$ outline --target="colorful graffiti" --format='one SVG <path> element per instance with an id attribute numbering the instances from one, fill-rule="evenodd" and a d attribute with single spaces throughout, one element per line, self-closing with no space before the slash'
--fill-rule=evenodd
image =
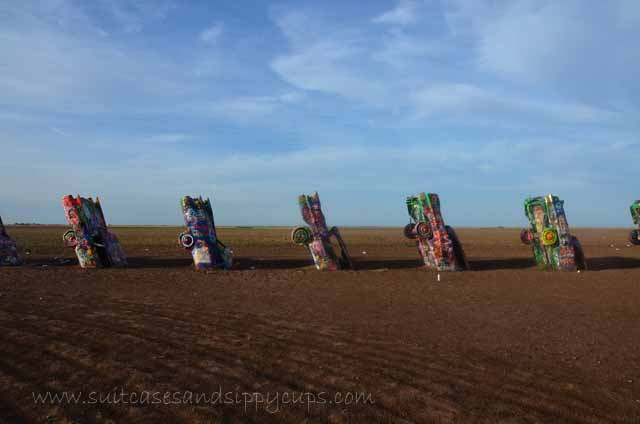
<path id="1" fill-rule="evenodd" d="M 630 207 L 630 211 L 633 221 L 634 225 L 638 227 L 630 232 L 629 237 L 629 241 L 634 245 L 640 245 L 640 200 L 635 200 Z"/>
<path id="2" fill-rule="evenodd" d="M 445 224 L 441 213 L 439 195 L 432 193 L 421 193 L 416 196 L 407 196 L 406 203 L 411 222 L 405 226 L 404 233 L 407 238 L 415 239 L 419 253 L 427 267 L 442 271 L 461 271 L 469 269 L 465 254 L 461 244 L 453 228 Z"/>
<path id="3" fill-rule="evenodd" d="M 552 194 L 546 196 L 534 197 L 525 200 L 525 214 L 530 222 L 530 228 L 521 231 L 521 241 L 526 244 L 531 245 L 534 257 L 538 265 L 543 269 L 573 271 L 586 269 L 586 260 L 582 248 L 578 239 L 570 233 L 564 209 L 564 202 Z"/>
<path id="4" fill-rule="evenodd" d="M 1 217 L 0 218 L 0 266 L 15 266 L 23 264 L 21 257 L 19 255 L 15 241 L 9 236 L 6 230 Z"/>
<path id="5" fill-rule="evenodd" d="M 195 266 L 197 270 L 205 270 L 215 268 L 231 269 L 232 265 L 232 252 L 230 248 L 226 246 L 218 239 L 210 199 L 203 200 L 202 197 L 194 198 L 185 195 L 181 200 L 181 207 L 187 230 L 179 235 L 179 245 L 184 248 L 191 251 Z"/>
<path id="6" fill-rule="evenodd" d="M 310 195 L 300 195 L 298 199 L 303 220 L 308 226 L 300 226 L 293 229 L 292 234 L 292 239 L 294 243 L 305 246 L 309 249 L 317 269 L 324 270 L 354 269 L 353 264 L 345 243 L 337 227 L 328 228 L 326 222 L 324 215 L 321 209 L 321 205 L 318 193 L 315 192 Z M 339 255 L 335 252 L 339 248 Z"/>
<path id="7" fill-rule="evenodd" d="M 65 232 L 63 236 L 63 241 L 67 247 L 74 248 L 80 265 L 83 268 L 122 267 L 127 265 L 126 257 L 116 236 L 108 229 L 101 206 L 99 198 L 94 201 L 90 198 L 84 198 L 78 195 L 75 199 L 71 194 L 61 198 L 66 218 L 72 229 Z"/>

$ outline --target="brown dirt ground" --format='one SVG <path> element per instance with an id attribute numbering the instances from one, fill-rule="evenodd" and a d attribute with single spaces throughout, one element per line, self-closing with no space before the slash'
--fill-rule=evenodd
<path id="1" fill-rule="evenodd" d="M 308 253 L 288 241 L 289 229 L 228 228 L 220 231 L 222 240 L 233 246 L 238 260 L 237 270 L 205 274 L 193 271 L 188 253 L 176 247 L 177 228 L 115 228 L 132 263 L 128 269 L 82 270 L 75 265 L 56 265 L 52 257 L 73 255 L 60 246 L 63 227 L 13 227 L 8 229 L 22 248 L 30 248 L 27 266 L 0 271 L 0 423 L 31 422 L 140 422 L 145 423 L 302 422 L 640 422 L 640 249 L 626 245 L 627 230 L 581 229 L 574 231 L 582 241 L 591 271 L 579 273 L 542 272 L 535 268 L 528 247 L 520 245 L 516 229 L 458 229 L 459 236 L 475 271 L 442 275 L 420 268 L 414 245 L 403 237 L 401 229 L 346 229 L 342 231 L 359 270 L 321 274 L 312 267 Z M 272 405 L 228 404 L 34 403 L 32 393 L 45 391 L 91 393 L 210 392 L 254 393 L 271 396 Z M 371 403 L 337 403 L 334 396 L 357 392 L 371 393 Z M 311 393 L 316 403 L 285 402 L 284 393 Z"/>

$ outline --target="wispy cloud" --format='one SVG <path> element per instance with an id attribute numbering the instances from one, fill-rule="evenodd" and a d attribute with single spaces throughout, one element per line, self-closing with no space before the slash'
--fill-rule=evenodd
<path id="1" fill-rule="evenodd" d="M 137 141 L 141 143 L 158 145 L 159 144 L 169 144 L 180 143 L 189 140 L 190 138 L 187 134 L 173 133 L 169 133 L 167 134 L 157 134 L 146 136 L 140 137 Z"/>
<path id="2" fill-rule="evenodd" d="M 362 36 L 354 32 L 344 33 L 337 29 L 330 29 L 320 37 L 303 29 L 308 25 L 317 25 L 312 18 L 300 11 L 286 13 L 276 19 L 277 24 L 290 43 L 291 53 L 277 56 L 271 63 L 271 68 L 286 81 L 292 85 L 303 90 L 320 91 L 339 95 L 351 99 L 373 103 L 379 103 L 384 99 L 386 90 L 383 85 L 368 77 L 366 73 L 361 71 L 358 65 L 366 61 L 367 49 L 362 43 Z"/>
<path id="3" fill-rule="evenodd" d="M 50 127 L 51 131 L 57 134 L 65 137 L 69 137 L 71 134 L 56 127 Z"/>
<path id="4" fill-rule="evenodd" d="M 208 43 L 215 43 L 219 39 L 223 32 L 223 24 L 219 22 L 207 28 L 200 33 L 200 38 L 203 42 Z"/>
<path id="5" fill-rule="evenodd" d="M 472 123 L 475 118 L 497 121 L 518 121 L 524 124 L 529 124 L 532 119 L 550 121 L 576 123 L 607 123 L 616 119 L 617 113 L 582 104 L 558 103 L 549 100 L 543 101 L 519 97 L 505 94 L 468 84 L 438 84 L 413 93 L 411 97 L 415 104 L 417 117 L 426 119 L 440 116 L 459 117 L 466 121 Z"/>
<path id="6" fill-rule="evenodd" d="M 416 14 L 417 8 L 417 2 L 410 0 L 399 0 L 396 6 L 392 9 L 374 18 L 372 22 L 378 23 L 398 25 L 405 25 L 413 23 L 417 20 Z"/>

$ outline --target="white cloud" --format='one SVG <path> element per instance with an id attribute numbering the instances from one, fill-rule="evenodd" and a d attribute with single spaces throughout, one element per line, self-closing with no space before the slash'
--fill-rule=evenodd
<path id="1" fill-rule="evenodd" d="M 242 122 L 252 121 L 272 114 L 277 110 L 289 105 L 300 102 L 304 97 L 303 93 L 295 92 L 288 92 L 283 94 L 275 96 L 246 96 L 234 97 L 220 100 L 206 107 L 206 112 L 209 116 Z"/>
<path id="2" fill-rule="evenodd" d="M 373 58 L 396 68 L 405 69 L 409 66 L 416 66 L 410 62 L 417 59 L 432 59 L 445 57 L 451 50 L 454 46 L 447 40 L 436 38 L 432 39 L 413 35 L 406 34 L 401 28 L 393 28 L 388 35 L 384 37 L 381 49 L 373 53 Z"/>
<path id="3" fill-rule="evenodd" d="M 377 23 L 397 25 L 407 25 L 416 22 L 417 18 L 416 16 L 417 12 L 417 3 L 412 0 L 399 0 L 395 8 L 380 15 L 373 19 L 373 22 Z"/>
<path id="4" fill-rule="evenodd" d="M 565 123 L 610 123 L 619 117 L 616 113 L 587 105 L 576 103 L 541 101 L 510 95 L 468 84 L 437 84 L 415 92 L 410 97 L 416 108 L 417 117 L 427 119 L 435 117 L 446 117 L 457 118 L 468 123 L 473 123 L 477 120 L 481 121 L 498 122 L 502 121 L 519 123 L 523 125 L 530 125 L 532 119 Z"/>
<path id="5" fill-rule="evenodd" d="M 56 127 L 50 127 L 51 131 L 61 136 L 65 137 L 69 137 L 71 134 L 67 132 Z"/>
<path id="6" fill-rule="evenodd" d="M 110 15 L 118 31 L 129 34 L 133 34 L 141 32 L 149 22 L 160 21 L 166 18 L 171 10 L 176 7 L 172 0 L 140 0 L 133 2 L 122 0 L 100 0 L 95 2 L 102 6 L 103 10 Z"/>
<path id="7" fill-rule="evenodd" d="M 504 80 L 537 87 L 582 101 L 604 104 L 625 109 L 638 109 L 640 94 L 637 87 L 635 75 L 640 74 L 640 51 L 632 40 L 640 39 L 640 26 L 632 23 L 640 21 L 640 9 L 635 1 L 613 0 L 606 2 L 597 2 L 587 7 L 579 0 L 543 3 L 526 0 L 517 0 L 496 6 L 494 2 L 482 1 L 467 2 L 459 1 L 448 3 L 448 22 L 453 33 L 463 35 L 477 49 L 474 53 L 476 69 Z"/>
<path id="8" fill-rule="evenodd" d="M 369 52 L 362 44 L 362 35 L 354 31 L 345 32 L 320 25 L 322 30 L 305 30 L 305 28 L 314 28 L 319 25 L 305 13 L 294 11 L 277 18 L 276 22 L 289 42 L 292 52 L 277 56 L 271 63 L 271 68 L 282 78 L 290 84 L 300 89 L 325 92 L 339 95 L 351 99 L 376 104 L 383 102 L 386 96 L 385 86 L 375 81 L 363 66 Z"/>
<path id="9" fill-rule="evenodd" d="M 188 135 L 179 133 L 168 133 L 166 134 L 156 134 L 138 138 L 138 139 L 133 141 L 146 144 L 171 144 L 183 142 L 189 140 L 190 138 Z"/>
<path id="10" fill-rule="evenodd" d="M 298 92 L 289 92 L 281 95 L 279 97 L 280 100 L 285 103 L 298 103 L 303 100 L 305 96 L 304 93 Z"/>
<path id="11" fill-rule="evenodd" d="M 223 32 L 223 23 L 218 22 L 202 31 L 200 34 L 200 38 L 203 42 L 213 44 L 219 39 Z"/>

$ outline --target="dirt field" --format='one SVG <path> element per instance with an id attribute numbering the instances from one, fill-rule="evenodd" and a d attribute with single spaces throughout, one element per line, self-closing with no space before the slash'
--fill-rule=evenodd
<path id="1" fill-rule="evenodd" d="M 238 261 L 237 270 L 204 274 L 192 270 L 189 254 L 175 246 L 179 228 L 115 228 L 132 263 L 129 269 L 81 270 L 75 265 L 58 265 L 54 257 L 74 257 L 61 246 L 62 227 L 9 227 L 22 249 L 31 249 L 26 267 L 0 270 L 0 423 L 37 422 L 231 423 L 236 422 L 367 422 L 640 422 L 640 249 L 626 246 L 627 230 L 578 230 L 591 271 L 568 274 L 537 271 L 528 247 L 520 245 L 517 229 L 458 229 L 474 272 L 439 275 L 421 268 L 414 245 L 403 237 L 401 229 L 345 229 L 343 233 L 359 270 L 354 272 L 321 273 L 312 268 L 308 253 L 288 241 L 288 229 L 221 229 L 221 239 L 233 247 Z M 41 402 L 33 398 L 47 393 L 79 395 L 77 401 Z"/>

